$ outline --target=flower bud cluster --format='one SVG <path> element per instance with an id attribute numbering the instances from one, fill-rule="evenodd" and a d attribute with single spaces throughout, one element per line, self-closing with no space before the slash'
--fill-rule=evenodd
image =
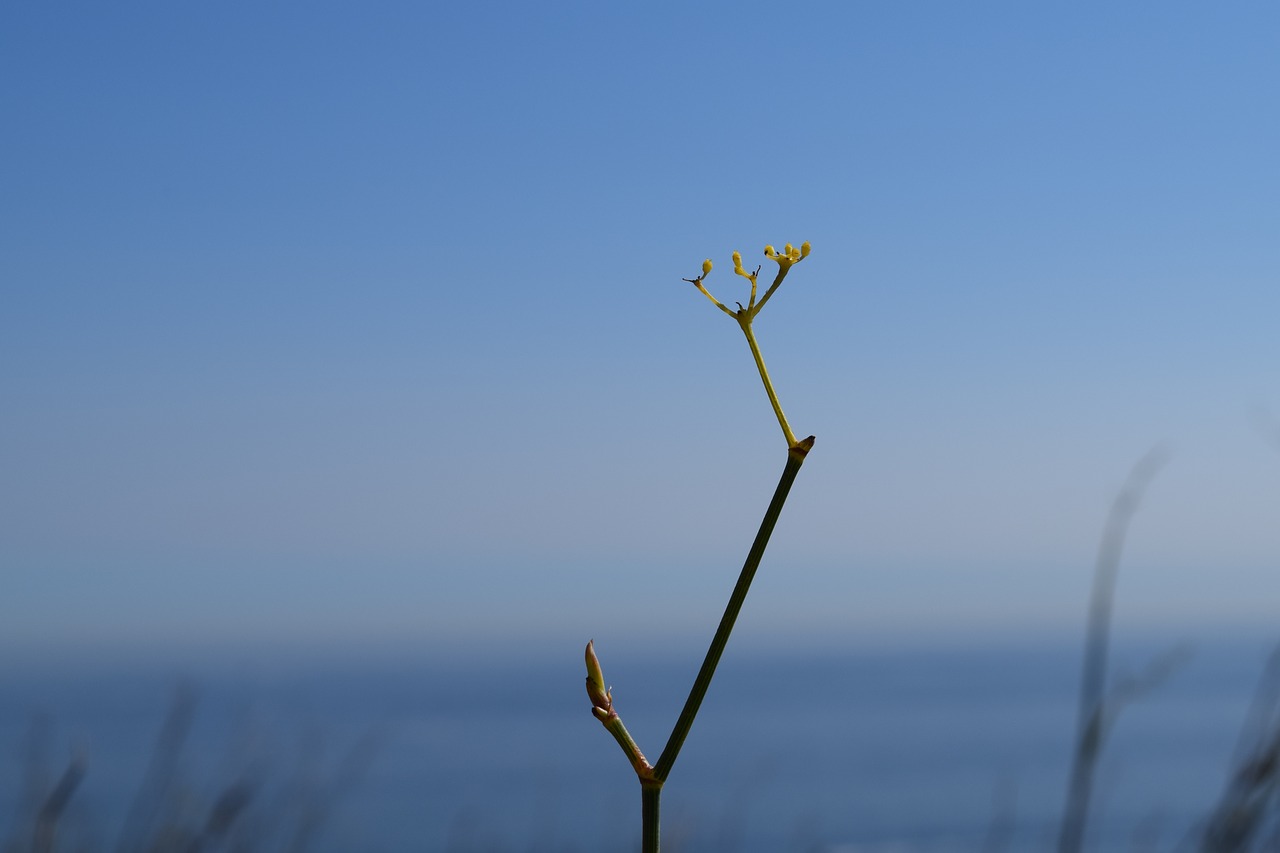
<path id="1" fill-rule="evenodd" d="M 761 268 L 749 271 L 743 266 L 742 255 L 737 250 L 732 253 L 734 273 L 749 280 L 751 287 L 746 306 L 737 301 L 738 311 L 733 311 L 713 296 L 703 283 L 714 267 L 710 259 L 704 260 L 701 266 L 701 274 L 695 278 L 687 278 L 683 280 L 692 284 L 718 308 L 741 323 L 749 324 L 783 281 L 791 267 L 808 256 L 811 249 L 810 243 L 806 241 L 797 248 L 788 242 L 780 253 L 771 245 L 764 246 L 764 254 L 779 264 L 778 274 L 766 292 L 757 301 L 757 278 Z"/>
<path id="2" fill-rule="evenodd" d="M 806 241 L 798 249 L 788 242 L 785 246 L 782 253 L 777 253 L 771 245 L 766 245 L 764 252 L 766 256 L 778 263 L 781 269 L 786 270 L 809 255 L 811 247 L 810 243 Z"/>

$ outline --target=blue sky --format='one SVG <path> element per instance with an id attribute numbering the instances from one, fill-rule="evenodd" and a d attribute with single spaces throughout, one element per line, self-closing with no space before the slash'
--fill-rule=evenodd
<path id="1" fill-rule="evenodd" d="M 8 4 L 0 14 L 0 567 L 0 644 L 19 657 L 84 648 L 350 648 L 636 641 L 710 633 L 784 460 L 784 446 L 737 328 L 680 280 L 714 258 L 710 288 L 727 302 L 742 296 L 728 256 L 808 239 L 814 247 L 755 325 L 793 427 L 817 435 L 742 621 L 743 643 L 901 641 L 1078 630 L 1104 513 L 1131 464 L 1161 441 L 1174 453 L 1132 528 L 1115 615 L 1122 624 L 1183 635 L 1271 624 L 1280 609 L 1280 453 L 1258 426 L 1280 416 L 1279 11 L 1272 5 L 819 4 L 782 14 L 773 5 L 581 4 L 48 4 Z"/>

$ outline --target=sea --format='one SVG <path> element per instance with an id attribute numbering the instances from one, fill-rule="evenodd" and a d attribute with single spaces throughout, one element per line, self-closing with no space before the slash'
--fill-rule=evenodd
<path id="1" fill-rule="evenodd" d="M 5 850 L 29 850 L 39 814 L 59 850 L 517 851 L 638 851 L 640 829 L 640 787 L 620 748 L 592 716 L 583 685 L 582 648 L 568 647 L 511 661 L 497 655 L 324 657 L 273 662 L 248 656 L 188 665 L 133 662 L 11 666 L 0 672 L 0 842 Z M 1045 641 L 980 646 L 956 644 L 728 651 L 664 791 L 661 832 L 664 851 L 864 853 L 1054 850 L 1076 738 L 1081 644 Z M 1176 651 L 1158 642 L 1112 650 L 1113 717 L 1095 774 L 1084 846 L 1096 852 L 1193 849 L 1245 748 L 1272 645 L 1255 639 L 1193 644 Z M 603 654 L 617 709 L 641 748 L 656 762 L 701 660 L 699 653 L 609 650 Z M 1151 679 L 1142 674 L 1156 658 L 1171 664 Z"/>

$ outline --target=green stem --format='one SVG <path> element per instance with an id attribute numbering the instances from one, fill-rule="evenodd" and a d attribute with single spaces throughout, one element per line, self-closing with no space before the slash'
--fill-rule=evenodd
<path id="1" fill-rule="evenodd" d="M 618 715 L 614 712 L 604 721 L 604 726 L 613 736 L 627 756 L 638 776 L 643 780 L 651 773 L 652 769 L 645 757 Z"/>
<path id="2" fill-rule="evenodd" d="M 759 347 L 752 330 L 751 317 L 746 311 L 734 315 L 745 335 L 772 406 L 782 429 L 789 448 L 794 448 L 797 444 L 796 438 L 788 423 L 772 384 Z"/>
<path id="3" fill-rule="evenodd" d="M 653 778 L 659 784 L 665 782 L 694 721 L 728 640 L 790 489 L 815 439 L 811 436 L 800 442 L 792 442 L 784 470 L 748 555 L 697 677 L 665 748 L 654 767 Z"/>
<path id="4" fill-rule="evenodd" d="M 779 287 L 789 271 L 789 267 L 780 267 L 779 271 L 775 279 L 759 302 L 753 308 L 751 314 L 752 319 L 759 312 Z"/>
<path id="5" fill-rule="evenodd" d="M 642 853 L 660 853 L 660 805 L 661 785 L 642 785 Z"/>

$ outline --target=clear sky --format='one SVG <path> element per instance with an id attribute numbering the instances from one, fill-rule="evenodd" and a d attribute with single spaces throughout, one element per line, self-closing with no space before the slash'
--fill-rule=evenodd
<path id="1" fill-rule="evenodd" d="M 1118 593 L 1116 621 L 1181 636 L 1275 622 L 1280 612 L 1280 447 L 1264 435 L 1280 412 L 1280 8 L 1273 4 L 834 3 L 794 7 L 736 4 L 152 3 L 6 3 L 0 16 L 0 646 L 19 658 L 74 648 L 396 644 L 431 652 L 455 643 L 655 642 L 653 633 L 709 635 L 784 462 L 784 444 L 737 328 L 685 283 L 706 256 L 718 263 L 707 284 L 726 302 L 744 296 L 729 254 L 763 263 L 762 246 L 809 240 L 814 247 L 755 325 L 794 429 L 818 435 L 743 616 L 743 642 L 882 642 L 1078 630 L 1104 514 L 1134 461 L 1159 442 L 1173 452 L 1132 526 Z"/>

